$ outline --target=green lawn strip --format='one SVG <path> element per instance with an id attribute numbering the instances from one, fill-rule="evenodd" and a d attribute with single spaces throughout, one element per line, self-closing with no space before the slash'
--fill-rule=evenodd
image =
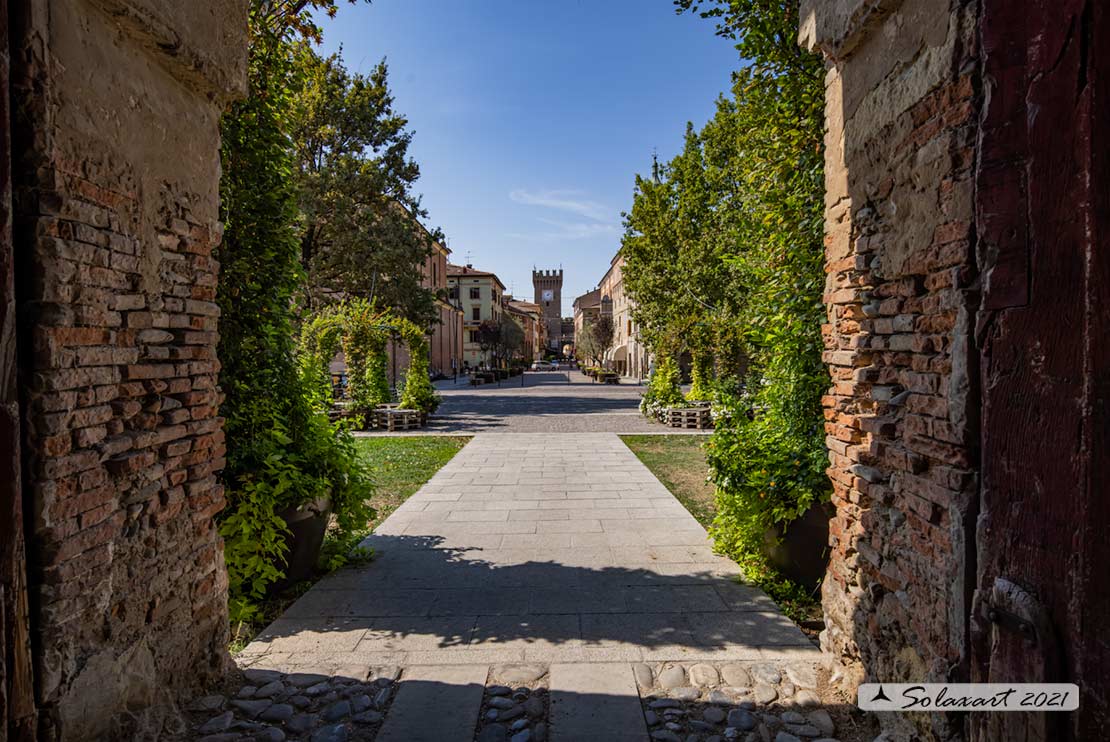
<path id="1" fill-rule="evenodd" d="M 358 438 L 355 443 L 368 462 L 375 484 L 375 490 L 372 502 L 377 514 L 365 529 L 354 534 L 342 543 L 338 543 L 330 534 L 326 537 L 320 562 L 326 562 L 329 553 L 340 549 L 347 550 L 371 532 L 454 456 L 471 438 L 462 436 L 418 436 Z M 280 615 L 329 570 L 321 569 L 313 578 L 294 585 L 270 597 L 263 603 L 260 616 L 256 622 L 231 627 L 232 635 L 229 650 L 233 655 L 246 646 L 255 636 Z M 346 561 L 348 565 L 371 560 L 372 554 L 364 553 Z"/>
<path id="2" fill-rule="evenodd" d="M 716 511 L 716 486 L 707 481 L 708 467 L 702 446 L 708 436 L 696 435 L 622 435 L 621 438 L 630 449 L 684 506 L 703 527 L 710 528 Z M 758 555 L 741 556 L 736 560 L 745 582 L 760 588 L 776 603 L 787 617 L 799 625 L 822 617 L 818 589 L 810 590 L 786 578 L 772 568 Z"/>
<path id="3" fill-rule="evenodd" d="M 684 506 L 703 527 L 709 528 L 716 512 L 715 489 L 713 484 L 707 481 L 708 467 L 702 445 L 709 436 L 699 435 L 624 435 L 620 437 L 630 449 Z"/>
<path id="4" fill-rule="evenodd" d="M 373 503 L 377 513 L 375 519 L 367 526 L 370 532 L 425 483 L 469 441 L 471 437 L 455 436 L 405 436 L 392 437 L 359 438 L 356 442 L 359 449 L 369 462 L 376 488 Z"/>

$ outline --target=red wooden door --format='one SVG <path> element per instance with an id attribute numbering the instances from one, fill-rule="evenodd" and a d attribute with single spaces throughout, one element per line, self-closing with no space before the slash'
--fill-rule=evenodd
<path id="1" fill-rule="evenodd" d="M 1070 740 L 1103 738 L 1107 729 L 1110 652 L 1107 636 L 1110 594 L 1102 576 L 1110 559 L 1110 435 L 1106 413 L 1110 402 L 1110 132 L 1110 51 L 1104 43 L 1110 33 L 1107 4 L 1092 0 L 1015 1 L 983 0 L 981 8 L 984 102 L 977 181 L 978 256 L 983 282 L 977 327 L 982 403 L 981 431 L 982 493 L 976 538 L 977 588 L 972 607 L 972 680 L 983 682 L 1075 681 L 1082 689 L 1078 713 L 974 715 L 970 723 L 974 740 Z"/>

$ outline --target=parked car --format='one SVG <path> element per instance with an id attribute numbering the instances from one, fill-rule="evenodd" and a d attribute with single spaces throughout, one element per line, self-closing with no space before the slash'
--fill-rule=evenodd
<path id="1" fill-rule="evenodd" d="M 550 370 L 552 368 L 552 364 L 549 361 L 536 361 L 532 363 L 531 368 L 532 371 Z"/>

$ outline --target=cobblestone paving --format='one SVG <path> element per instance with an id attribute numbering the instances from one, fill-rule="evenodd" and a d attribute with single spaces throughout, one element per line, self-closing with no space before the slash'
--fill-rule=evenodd
<path id="1" fill-rule="evenodd" d="M 722 685 L 724 666 L 799 667 L 809 674 L 821 654 L 761 591 L 735 581 L 736 565 L 713 554 L 705 531 L 613 433 L 480 433 L 365 541 L 378 555 L 369 565 L 344 570 L 319 582 L 237 657 L 242 667 L 286 673 L 318 673 L 360 688 L 386 667 L 401 668 L 396 696 L 381 725 L 348 723 L 351 740 L 373 731 L 378 740 L 485 740 L 674 739 L 747 739 L 750 734 L 791 734 L 829 729 L 798 713 L 783 717 L 797 691 L 787 682 L 748 686 Z M 340 705 L 315 729 L 341 736 Z M 537 681 L 546 683 L 544 704 L 533 700 Z M 755 724 L 747 729 L 730 726 L 730 720 Z"/>
<path id="2" fill-rule="evenodd" d="M 426 427 L 413 435 L 488 432 L 543 432 L 556 433 L 589 432 L 644 433 L 676 433 L 683 432 L 651 421 L 641 415 L 637 409 L 644 386 L 625 381 L 618 385 L 599 384 L 576 370 L 555 372 L 532 372 L 502 382 L 474 387 L 443 382 L 436 386 L 444 402 Z M 364 435 L 383 435 L 371 432 Z"/>

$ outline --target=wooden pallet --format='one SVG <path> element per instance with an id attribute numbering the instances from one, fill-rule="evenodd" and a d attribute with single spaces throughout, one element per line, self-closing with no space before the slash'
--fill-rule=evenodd
<path id="1" fill-rule="evenodd" d="M 714 427 L 709 406 L 700 406 L 684 408 L 667 408 L 666 421 L 669 426 L 678 428 L 701 429 Z"/>
<path id="2" fill-rule="evenodd" d="M 668 423 L 669 427 L 680 429 L 709 429 L 713 427 L 712 422 L 698 421 L 672 421 Z"/>
<path id="3" fill-rule="evenodd" d="M 380 408 L 375 410 L 374 416 L 376 428 L 383 429 L 391 432 L 415 429 L 422 427 L 423 423 L 423 417 L 419 411 L 394 408 Z"/>

